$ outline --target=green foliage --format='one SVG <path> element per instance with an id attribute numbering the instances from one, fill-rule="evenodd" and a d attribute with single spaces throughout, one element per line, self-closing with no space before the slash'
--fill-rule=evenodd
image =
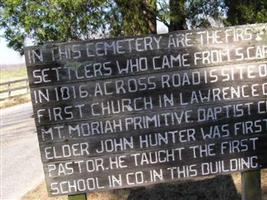
<path id="1" fill-rule="evenodd" d="M 206 28 L 212 25 L 211 22 L 212 19 L 215 20 L 215 23 L 219 23 L 223 20 L 225 11 L 225 5 L 223 0 L 188 0 L 186 4 L 186 7 L 188 11 L 188 15 L 187 15 L 189 23 L 190 23 L 189 26 L 193 28 L 204 27 Z"/>
<path id="2" fill-rule="evenodd" d="M 234 25 L 241 24 L 254 23 L 258 22 L 259 23 L 263 23 L 267 22 L 267 1 L 265 0 L 258 0 L 254 1 L 246 0 L 234 0 L 236 1 L 230 0 L 225 0 L 225 3 L 228 10 L 227 14 L 228 16 L 225 22 L 228 25 Z"/>
<path id="3" fill-rule="evenodd" d="M 169 0 L 169 4 L 162 0 L 158 0 L 157 4 L 158 6 L 157 19 L 165 24 L 169 29 L 169 31 L 172 31 L 180 29 L 196 28 L 203 27 L 209 27 L 215 24 L 222 24 L 225 17 L 226 9 L 225 5 L 224 0 Z"/>
<path id="4" fill-rule="evenodd" d="M 119 0 L 35 0 L 0 0 L 0 28 L 4 29 L 4 36 L 8 42 L 8 46 L 23 54 L 23 45 L 25 38 L 29 38 L 36 44 L 43 43 L 49 41 L 62 41 L 88 39 L 97 37 L 127 35 L 136 35 L 148 33 L 156 33 L 156 0 L 133 0 L 131 1 Z"/>
<path id="5" fill-rule="evenodd" d="M 137 35 L 151 33 L 156 33 L 156 0 L 133 0 L 129 1 L 123 0 L 115 0 L 116 3 L 118 7 L 119 12 L 121 13 L 122 17 L 123 20 L 121 24 L 122 26 L 122 34 L 126 36 L 131 35 Z"/>
<path id="6" fill-rule="evenodd" d="M 156 20 L 163 22 L 171 31 L 179 29 L 205 27 L 221 24 L 231 25 L 260 22 L 267 22 L 267 0 L 258 0 L 256 1 L 244 0 L 148 0 L 50 0 L 0 0 L 0 28 L 4 30 L 4 36 L 8 42 L 9 46 L 23 54 L 23 46 L 25 38 L 29 38 L 36 44 L 43 43 L 49 41 L 58 41 L 79 40 L 105 36 L 120 36 L 137 35 L 151 33 L 156 33 Z"/>
<path id="7" fill-rule="evenodd" d="M 156 15 L 158 21 L 162 22 L 165 26 L 169 27 L 170 15 L 170 11 L 168 2 L 164 0 L 158 0 L 157 3 L 157 11 Z"/>
<path id="8" fill-rule="evenodd" d="M 186 23 L 187 11 L 185 8 L 185 0 L 171 0 L 169 1 L 170 5 L 170 23 L 169 30 L 172 31 L 184 29 L 186 28 Z"/>
<path id="9" fill-rule="evenodd" d="M 87 39 L 91 38 L 100 33 L 106 33 L 107 29 L 106 24 L 109 24 L 109 19 L 107 16 L 112 10 L 110 3 L 105 0 L 92 0 L 90 1 L 84 0 L 10 0 L 6 0 L 0 4 L 0 26 L 5 30 L 4 35 L 9 42 L 8 45 L 23 54 L 23 42 L 26 37 L 34 40 L 35 44 L 50 41 L 61 41 Z"/>
<path id="10" fill-rule="evenodd" d="M 253 23 L 263 23 L 267 22 L 267 0 L 259 0 L 255 1 L 247 0 L 185 0 L 185 9 L 187 21 L 188 28 L 197 28 L 202 27 L 206 28 L 215 25 L 235 25 Z M 172 0 L 178 2 L 181 0 Z M 181 11 L 179 15 L 183 15 Z"/>

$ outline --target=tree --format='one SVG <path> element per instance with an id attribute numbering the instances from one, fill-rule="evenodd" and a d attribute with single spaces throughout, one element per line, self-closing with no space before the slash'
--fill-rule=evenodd
<path id="1" fill-rule="evenodd" d="M 30 38 L 37 44 L 49 41 L 60 41 L 77 40 L 93 38 L 101 36 L 137 35 L 149 33 L 156 33 L 156 0 L 134 0 L 130 1 L 118 0 L 114 1 L 110 0 L 40 0 L 6 0 L 0 2 L 0 27 L 4 29 L 4 36 L 8 42 L 8 46 L 23 54 L 23 45 L 25 38 Z"/>
<path id="2" fill-rule="evenodd" d="M 170 18 L 169 31 L 181 30 L 186 28 L 186 20 L 187 14 L 185 8 L 185 0 L 170 0 L 169 2 L 170 14 Z"/>
<path id="3" fill-rule="evenodd" d="M 225 6 L 224 0 L 188 0 L 186 3 L 186 7 L 188 14 L 187 13 L 187 18 L 189 25 L 190 28 L 197 28 L 202 27 L 206 28 L 212 26 L 217 26 L 223 23 L 223 19 L 225 18 L 226 7 Z"/>
<path id="4" fill-rule="evenodd" d="M 115 0 L 115 1 L 122 16 L 123 21 L 122 22 L 122 31 L 123 35 L 127 36 L 130 35 L 138 35 L 142 34 L 155 33 L 157 32 L 156 19 L 156 15 L 157 9 L 156 0 L 133 0 L 129 1 L 121 0 Z"/>
<path id="5" fill-rule="evenodd" d="M 157 14 L 157 19 L 165 24 L 169 29 L 169 31 L 173 31 L 177 30 L 188 29 L 203 27 L 208 27 L 222 24 L 225 17 L 225 5 L 224 0 L 169 0 L 169 4 L 166 3 L 166 1 L 158 0 L 158 6 L 159 8 Z"/>
<path id="6" fill-rule="evenodd" d="M 229 0 L 225 0 L 225 4 L 228 10 L 227 15 L 228 16 L 225 22 L 228 25 L 246 24 L 249 23 L 257 23 L 255 22 L 262 23 L 267 22 L 267 1 L 265 0 L 249 1 L 251 0 L 234 0 L 236 1 Z"/>
<path id="7" fill-rule="evenodd" d="M 169 0 L 169 3 L 165 0 L 89 0 L 0 0 L 0 28 L 4 29 L 4 36 L 7 40 L 9 46 L 23 54 L 23 45 L 25 38 L 29 38 L 37 44 L 49 41 L 63 41 L 88 39 L 98 37 L 110 37 L 136 35 L 151 33 L 156 33 L 157 27 L 157 20 L 163 22 L 171 31 L 190 28 L 207 27 L 220 24 L 232 25 L 248 23 L 263 22 L 267 22 L 267 0 L 261 0 L 256 1 L 242 0 Z"/>
<path id="8" fill-rule="evenodd" d="M 107 15 L 113 11 L 109 1 L 103 0 L 92 0 L 90 1 L 84 0 L 10 0 L 6 0 L 0 4 L 0 27 L 5 30 L 4 35 L 9 43 L 8 46 L 13 48 L 23 54 L 23 42 L 26 37 L 34 40 L 35 43 L 39 43 L 49 41 L 59 41 L 76 40 L 92 38 L 97 34 L 106 32 L 108 28 L 105 24 L 110 24 L 112 19 L 110 19 Z"/>

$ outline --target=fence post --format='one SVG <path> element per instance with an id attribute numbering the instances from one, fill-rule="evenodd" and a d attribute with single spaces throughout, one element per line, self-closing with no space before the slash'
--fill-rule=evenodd
<path id="1" fill-rule="evenodd" d="M 4 88 L 0 90 L 0 94 L 4 94 L 5 97 L 4 98 L 0 98 L 0 100 L 2 100 L 6 99 L 10 97 L 13 97 L 22 95 L 27 94 L 30 92 L 29 83 L 28 79 L 24 78 L 26 79 L 20 79 L 7 82 L 1 83 L 0 84 L 1 89 L 2 87 Z M 26 92 L 20 93 L 16 95 L 16 91 L 20 91 L 23 90 L 24 92 L 26 88 Z M 17 86 L 19 87 L 17 87 L 11 84 L 15 84 L 16 86 L 16 83 L 22 83 Z M 15 94 L 13 92 L 14 90 Z M 25 82 L 25 86 L 24 84 Z M 12 95 L 13 93 L 13 96 Z"/>
<path id="2" fill-rule="evenodd" d="M 263 199 L 261 197 L 261 171 L 259 170 L 253 170 L 255 171 L 251 171 L 243 172 L 241 174 L 241 188 L 242 200 L 259 200 Z"/>
<path id="3" fill-rule="evenodd" d="M 82 193 L 84 194 L 69 195 L 68 196 L 68 200 L 87 200 L 87 196 L 86 193 Z"/>
<path id="4" fill-rule="evenodd" d="M 8 83 L 7 86 L 8 84 L 8 97 L 12 96 L 11 95 L 11 90 L 10 85 L 12 84 Z"/>

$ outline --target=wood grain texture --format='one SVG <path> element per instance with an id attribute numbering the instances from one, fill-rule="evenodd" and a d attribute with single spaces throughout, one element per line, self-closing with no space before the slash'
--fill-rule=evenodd
<path id="1" fill-rule="evenodd" d="M 49 195 L 66 195 L 148 185 L 195 178 L 201 176 L 215 175 L 266 168 L 267 118 L 267 24 L 258 24 L 194 31 L 179 31 L 168 34 L 63 43 L 49 43 L 39 46 L 25 48 L 28 75 L 39 144 Z"/>

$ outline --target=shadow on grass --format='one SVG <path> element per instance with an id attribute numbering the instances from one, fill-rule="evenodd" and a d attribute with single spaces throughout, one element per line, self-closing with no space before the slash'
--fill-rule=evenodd
<path id="1" fill-rule="evenodd" d="M 187 182 L 167 184 L 161 184 L 157 185 L 147 188 L 140 188 L 132 190 L 127 200 L 240 200 L 241 198 L 240 194 L 236 191 L 235 185 L 230 175 L 225 175 L 223 176 L 218 176 L 214 178 L 193 182 Z"/>

